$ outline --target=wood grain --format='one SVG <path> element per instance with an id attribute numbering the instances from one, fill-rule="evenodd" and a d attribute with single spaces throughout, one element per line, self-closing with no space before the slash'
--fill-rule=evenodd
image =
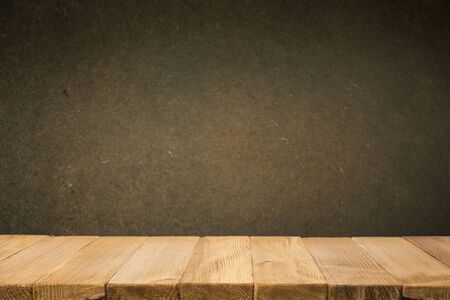
<path id="1" fill-rule="evenodd" d="M 107 284 L 108 299 L 118 300 L 121 299 L 133 300 L 144 299 L 162 299 L 173 300 L 178 299 L 178 285 L 183 273 L 186 268 L 195 246 L 199 239 L 198 237 L 151 237 L 144 244 Z"/>
<path id="2" fill-rule="evenodd" d="M 389 274 L 378 264 L 355 242 L 349 238 L 308 238 L 302 239 L 312 255 L 326 279 L 329 285 L 328 290 L 328 299 L 374 299 L 400 299 L 400 286 L 393 277 Z"/>
<path id="3" fill-rule="evenodd" d="M 134 237 L 102 237 L 95 240 L 83 249 L 78 256 L 71 260 L 60 269 L 45 277 L 36 282 L 33 289 L 35 299 L 51 300 L 56 299 L 61 300 L 68 299 L 73 300 L 100 299 L 104 299 L 106 295 L 106 284 L 120 268 L 124 264 L 125 264 L 136 251 L 144 242 L 146 238 Z"/>
<path id="4" fill-rule="evenodd" d="M 450 267 L 450 236 L 422 236 L 420 237 L 404 237 L 409 241 L 413 243 L 418 247 L 429 254 L 445 264 Z"/>
<path id="5" fill-rule="evenodd" d="M 188 300 L 193 299 L 197 300 L 206 299 L 214 300 L 219 299 L 234 299 L 236 300 L 253 298 L 253 283 L 250 239 L 247 237 L 205 237 L 200 239 L 195 248 L 192 256 L 180 282 L 180 294 L 182 300 Z"/>
<path id="6" fill-rule="evenodd" d="M 184 300 L 199 299 L 261 299 L 343 299 L 399 299 L 402 292 L 405 299 L 450 299 L 450 269 L 448 265 L 448 237 L 368 238 L 311 238 L 303 239 L 296 237 L 183 237 L 104 237 L 61 237 L 0 235 L 0 299 L 11 300 L 49 299 L 78 300 L 111 299 L 115 300 L 152 299 Z"/>
<path id="7" fill-rule="evenodd" d="M 424 252 L 409 242 L 402 238 L 354 238 L 375 260 L 402 283 L 403 287 L 403 296 L 414 299 L 450 299 L 450 268 Z"/>
<path id="8" fill-rule="evenodd" d="M 0 237 L 0 261 L 11 256 L 28 247 L 45 237 L 46 236 L 42 236 L 12 235 L 4 235 Z"/>
<path id="9" fill-rule="evenodd" d="M 255 299 L 265 300 L 270 299 L 274 300 L 313 299 L 327 299 L 327 285 L 324 278 L 309 252 L 298 237 L 251 237 L 254 284 L 255 286 Z"/>
<path id="10" fill-rule="evenodd" d="M 94 237 L 45 237 L 25 249 L 6 259 L 0 261 L 0 299 L 20 299 L 32 299 L 32 285 L 38 280 L 48 274 L 60 268 L 78 253 L 84 247 L 95 239 Z"/>

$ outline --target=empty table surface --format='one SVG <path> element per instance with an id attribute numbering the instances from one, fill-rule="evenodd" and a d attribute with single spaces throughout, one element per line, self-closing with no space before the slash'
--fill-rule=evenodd
<path id="1" fill-rule="evenodd" d="M 110 299 L 244 299 L 286 299 L 400 299 L 450 299 L 450 237 L 360 237 L 327 238 L 220 236 L 200 237 L 111 237 L 79 236 L 56 237 L 46 236 L 0 235 L 0 299 L 75 299 L 79 300 Z"/>

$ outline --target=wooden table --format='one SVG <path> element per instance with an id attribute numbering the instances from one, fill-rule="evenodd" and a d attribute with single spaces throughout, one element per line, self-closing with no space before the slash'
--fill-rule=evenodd
<path id="1" fill-rule="evenodd" d="M 402 296 L 409 299 L 450 299 L 450 237 L 301 238 L 297 237 L 103 237 L 88 236 L 68 237 L 0 235 L 0 299 L 190 299 L 350 299 L 401 299 Z"/>

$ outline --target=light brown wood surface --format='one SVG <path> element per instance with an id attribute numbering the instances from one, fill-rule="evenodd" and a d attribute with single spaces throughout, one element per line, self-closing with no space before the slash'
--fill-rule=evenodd
<path id="1" fill-rule="evenodd" d="M 368 300 L 385 299 L 400 299 L 400 286 L 391 275 L 378 264 L 355 242 L 349 238 L 308 238 L 302 239 L 312 255 L 329 284 L 328 291 L 328 299 L 356 299 L 360 300 L 364 299 Z"/>
<path id="2" fill-rule="evenodd" d="M 409 241 L 413 243 L 418 247 L 429 254 L 445 264 L 450 267 L 450 236 L 419 236 L 417 237 L 404 237 Z"/>
<path id="3" fill-rule="evenodd" d="M 107 288 L 108 299 L 118 300 L 123 299 L 131 300 L 148 299 L 162 299 L 173 300 L 178 299 L 178 285 L 182 275 L 186 268 L 194 248 L 200 238 L 196 237 L 150 237 L 144 244 L 108 283 Z"/>
<path id="4" fill-rule="evenodd" d="M 444 299 L 450 299 L 450 268 L 429 255 L 409 242 L 402 238 L 384 238 L 354 238 L 377 262 L 387 270 L 401 282 L 403 286 L 403 296 L 414 299 Z"/>
<path id="5" fill-rule="evenodd" d="M 32 286 L 34 282 L 60 268 L 72 258 L 84 247 L 95 239 L 94 237 L 45 237 L 28 247 L 10 257 L 0 261 L 0 299 L 4 300 L 23 299 L 33 299 L 32 294 Z"/>
<path id="6" fill-rule="evenodd" d="M 327 285 L 324 278 L 309 252 L 303 244 L 299 237 L 251 237 L 251 241 L 253 268 L 255 295 L 255 299 L 264 300 L 271 299 L 275 300 L 314 299 L 327 299 Z"/>
<path id="7" fill-rule="evenodd" d="M 125 264 L 136 251 L 144 242 L 146 238 L 134 237 L 102 237 L 95 240 L 84 248 L 76 257 L 68 262 L 61 268 L 36 282 L 33 289 L 35 299 L 68 300 L 104 299 L 105 295 L 105 287 L 107 283 L 120 268 L 124 264 Z"/>
<path id="8" fill-rule="evenodd" d="M 46 236 L 38 236 L 16 235 L 5 235 L 0 237 L 0 261 L 15 254 L 16 253 L 30 246 Z"/>
<path id="9" fill-rule="evenodd" d="M 250 241 L 249 237 L 205 237 L 200 239 L 195 248 L 188 265 L 182 277 L 180 284 L 180 289 L 181 299 L 185 300 L 218 299 L 222 300 L 227 299 L 241 300 L 253 298 L 253 286 L 252 265 Z"/>
<path id="10" fill-rule="evenodd" d="M 401 294 L 407 299 L 450 300 L 450 268 L 446 263 L 449 237 L 367 238 L 317 238 L 277 237 L 145 237 L 64 237 L 0 235 L 0 282 L 0 300 L 46 300 L 107 300 L 161 299 L 173 300 L 210 299 L 214 300 L 249 299 L 271 300 L 310 299 L 340 299 L 345 300 L 400 299 Z"/>

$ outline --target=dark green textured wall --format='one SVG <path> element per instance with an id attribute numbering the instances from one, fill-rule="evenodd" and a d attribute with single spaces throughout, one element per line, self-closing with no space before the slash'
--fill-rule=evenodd
<path id="1" fill-rule="evenodd" d="M 95 234 L 167 234 L 342 235 L 390 235 L 449 234 L 450 197 L 450 5 L 447 1 L 238 1 L 2 1 L 0 32 L 0 233 Z"/>

